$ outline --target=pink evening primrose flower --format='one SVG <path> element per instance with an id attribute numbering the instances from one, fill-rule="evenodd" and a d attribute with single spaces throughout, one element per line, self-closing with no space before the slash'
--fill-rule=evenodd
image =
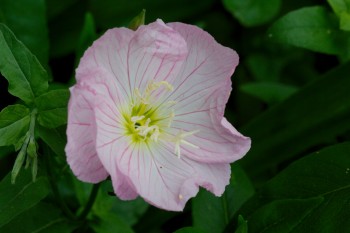
<path id="1" fill-rule="evenodd" d="M 164 24 L 160 19 L 155 22 L 141 27 L 134 31 L 124 28 L 116 28 L 109 30 L 86 51 L 76 71 L 77 84 L 70 89 L 71 93 L 68 110 L 68 126 L 67 130 L 68 142 L 65 148 L 68 162 L 74 174 L 82 181 L 94 183 L 100 182 L 110 176 L 116 196 L 124 200 L 130 200 L 140 196 L 153 205 L 166 210 L 181 211 L 190 197 L 195 196 L 201 186 L 218 196 L 222 195 L 230 178 L 230 164 L 245 155 L 250 148 L 250 139 L 242 135 L 222 116 L 231 90 L 231 77 L 239 60 L 238 55 L 231 49 L 220 45 L 206 32 L 195 26 L 179 23 Z"/>

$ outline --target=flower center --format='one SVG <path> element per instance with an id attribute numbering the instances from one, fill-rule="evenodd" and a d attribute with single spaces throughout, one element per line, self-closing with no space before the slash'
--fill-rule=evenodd
<path id="1" fill-rule="evenodd" d="M 176 135 L 172 135 L 169 130 L 171 127 L 174 116 L 175 116 L 173 106 L 177 103 L 174 101 L 160 102 L 164 93 L 170 92 L 174 89 L 167 81 L 156 82 L 152 81 L 148 83 L 144 93 L 141 94 L 138 88 L 134 89 L 133 97 L 129 105 L 123 115 L 124 115 L 126 135 L 130 137 L 133 143 L 141 143 L 158 142 L 161 140 L 174 143 L 174 152 L 180 159 L 181 153 L 180 147 L 181 143 L 194 148 L 198 148 L 197 146 L 184 139 L 200 131 L 193 131 L 185 132 L 181 129 Z"/>

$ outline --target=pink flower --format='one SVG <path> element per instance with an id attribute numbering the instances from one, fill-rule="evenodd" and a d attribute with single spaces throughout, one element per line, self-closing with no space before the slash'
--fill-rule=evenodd
<path id="1" fill-rule="evenodd" d="M 77 84 L 71 90 L 67 135 L 69 140 L 66 148 L 67 160 L 74 174 L 82 181 L 94 183 L 100 182 L 110 176 L 117 196 L 124 200 L 134 199 L 139 195 L 152 205 L 168 210 L 179 211 L 183 209 L 188 199 L 196 195 L 200 185 L 219 197 L 223 193 L 230 177 L 230 164 L 245 155 L 250 147 L 250 139 L 241 135 L 223 116 L 226 103 L 231 90 L 231 77 L 238 62 L 238 56 L 232 49 L 221 46 L 206 32 L 194 26 L 178 23 L 164 24 L 161 20 L 157 21 L 134 31 L 124 28 L 117 28 L 109 30 L 86 51 L 76 71 Z"/>

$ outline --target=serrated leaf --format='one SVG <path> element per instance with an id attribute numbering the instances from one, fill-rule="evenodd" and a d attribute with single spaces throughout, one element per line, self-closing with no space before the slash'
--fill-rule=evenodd
<path id="1" fill-rule="evenodd" d="M 211 233 L 221 233 L 239 208 L 253 195 L 254 189 L 245 173 L 237 164 L 233 164 L 230 184 L 226 188 L 225 193 L 220 197 L 216 197 L 212 194 L 206 191 L 202 190 L 199 193 L 196 198 L 193 199 L 193 212 L 192 210 L 193 224 L 194 226 L 199 228 L 206 232 Z"/>
<path id="2" fill-rule="evenodd" d="M 249 174 L 254 177 L 255 182 L 266 179 L 266 175 L 274 171 L 275 167 L 279 165 L 284 161 L 289 160 L 300 153 L 317 145 L 325 143 L 350 129 L 350 94 L 349 90 L 350 82 L 349 75 L 350 63 L 347 63 L 326 74 L 314 82 L 304 87 L 300 91 L 281 103 L 274 106 L 255 119 L 242 129 L 243 134 L 251 136 L 254 145 L 245 157 L 240 162 Z"/>
<path id="3" fill-rule="evenodd" d="M 281 0 L 247 0 L 243 1 L 239 0 L 223 0 L 224 5 L 229 12 L 235 17 L 245 26 L 249 27 L 261 25 L 269 21 L 278 14 L 281 4 Z"/>
<path id="4" fill-rule="evenodd" d="M 323 201 L 323 197 L 315 197 L 317 198 L 301 199 L 292 199 L 280 200 L 274 201 L 265 205 L 252 214 L 248 220 L 249 231 L 254 232 L 282 233 L 288 233 L 295 232 L 294 230 L 299 224 L 303 224 L 304 219 L 308 217 L 316 207 L 320 205 Z"/>
<path id="5" fill-rule="evenodd" d="M 329 54 L 338 55 L 348 57 L 350 53 L 350 34 L 340 30 L 336 18 L 324 8 L 319 6 L 307 7 L 290 12 L 275 22 L 271 27 L 268 32 L 269 37 L 274 40 L 284 43 L 312 50 L 313 51 Z"/>
<path id="6" fill-rule="evenodd" d="M 297 87 L 280 83 L 266 82 L 255 82 L 253 83 L 249 83 L 241 85 L 240 88 L 242 91 L 255 97 L 256 97 L 264 102 L 272 105 L 273 104 L 279 103 L 281 102 L 293 94 L 298 90 Z"/>
<path id="7" fill-rule="evenodd" d="M 15 145 L 26 133 L 29 129 L 30 119 L 30 112 L 28 108 L 22 105 L 16 104 L 18 105 L 10 105 L 3 109 L 0 113 L 0 146 L 4 146 Z"/>
<path id="8" fill-rule="evenodd" d="M 48 77 L 46 72 L 37 59 L 23 44 L 22 42 L 18 41 L 14 35 L 6 25 L 0 23 L 0 49 L 1 53 L 0 60 L 0 73 L 8 80 L 9 84 L 8 90 L 11 94 L 21 99 L 28 104 L 30 104 L 34 101 L 35 97 L 39 96 L 47 91 L 48 87 Z"/>
<path id="9" fill-rule="evenodd" d="M 77 227 L 73 224 L 69 223 L 68 219 L 64 216 L 60 209 L 55 206 L 48 204 L 42 202 L 22 213 L 16 217 L 11 221 L 2 227 L 0 228 L 0 232 L 13 233 L 24 233 L 28 232 L 35 233 L 70 233 Z"/>
<path id="10" fill-rule="evenodd" d="M 11 184 L 11 174 L 9 173 L 0 183 L 0 227 L 1 227 L 10 221 L 15 217 L 35 205 L 46 196 L 49 192 L 49 186 L 46 177 L 38 177 L 35 183 L 32 181 L 32 177 L 30 171 L 23 170 L 18 176 L 15 184 Z"/>
<path id="11" fill-rule="evenodd" d="M 26 46 L 38 59 L 43 65 L 47 65 L 48 59 L 48 55 L 49 45 L 47 25 L 46 18 L 46 9 L 44 0 L 0 0 L 0 7 L 3 13 L 3 18 L 0 22 L 4 23 L 12 30 L 19 40 L 23 42 Z"/>
<path id="12" fill-rule="evenodd" d="M 36 98 L 35 102 L 37 106 L 38 110 L 38 122 L 43 126 L 49 128 L 55 128 L 61 125 L 66 124 L 67 120 L 67 108 L 69 97 L 69 93 L 68 89 L 59 89 L 57 90 L 52 90 Z"/>

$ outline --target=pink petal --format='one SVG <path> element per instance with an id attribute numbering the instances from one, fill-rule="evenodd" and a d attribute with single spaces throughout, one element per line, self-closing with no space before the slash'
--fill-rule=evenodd
<path id="1" fill-rule="evenodd" d="M 182 211 L 188 199 L 196 195 L 200 185 L 206 188 L 217 195 L 221 195 L 224 191 L 225 187 L 229 182 L 230 174 L 229 164 L 202 164 L 184 157 L 180 159 L 173 153 L 173 148 L 168 145 L 151 143 L 147 144 L 135 144 L 133 148 L 128 147 L 118 156 L 114 157 L 117 161 L 120 170 L 125 176 L 129 177 L 137 192 L 148 202 L 153 205 L 166 210 L 175 211 Z"/>
<path id="2" fill-rule="evenodd" d="M 167 26 L 160 20 L 146 26 L 142 26 L 135 32 L 125 28 L 117 28 L 109 30 L 88 49 L 81 60 L 77 72 L 77 81 L 85 78 L 88 72 L 98 67 L 110 73 L 121 90 L 121 94 L 125 97 L 130 97 L 137 87 L 142 92 L 151 79 L 158 80 L 171 80 L 175 77 L 187 54 L 187 48 L 186 43 L 182 37 L 175 31 L 171 28 Z"/>
<path id="3" fill-rule="evenodd" d="M 94 97 L 94 95 L 83 87 L 78 84 L 70 89 L 71 93 L 68 109 L 67 140 L 68 141 L 65 149 L 68 163 L 70 166 L 74 174 L 81 180 L 87 182 L 96 183 L 106 179 L 108 175 L 100 161 L 96 153 L 95 145 L 96 131 L 95 121 L 91 103 Z"/>

